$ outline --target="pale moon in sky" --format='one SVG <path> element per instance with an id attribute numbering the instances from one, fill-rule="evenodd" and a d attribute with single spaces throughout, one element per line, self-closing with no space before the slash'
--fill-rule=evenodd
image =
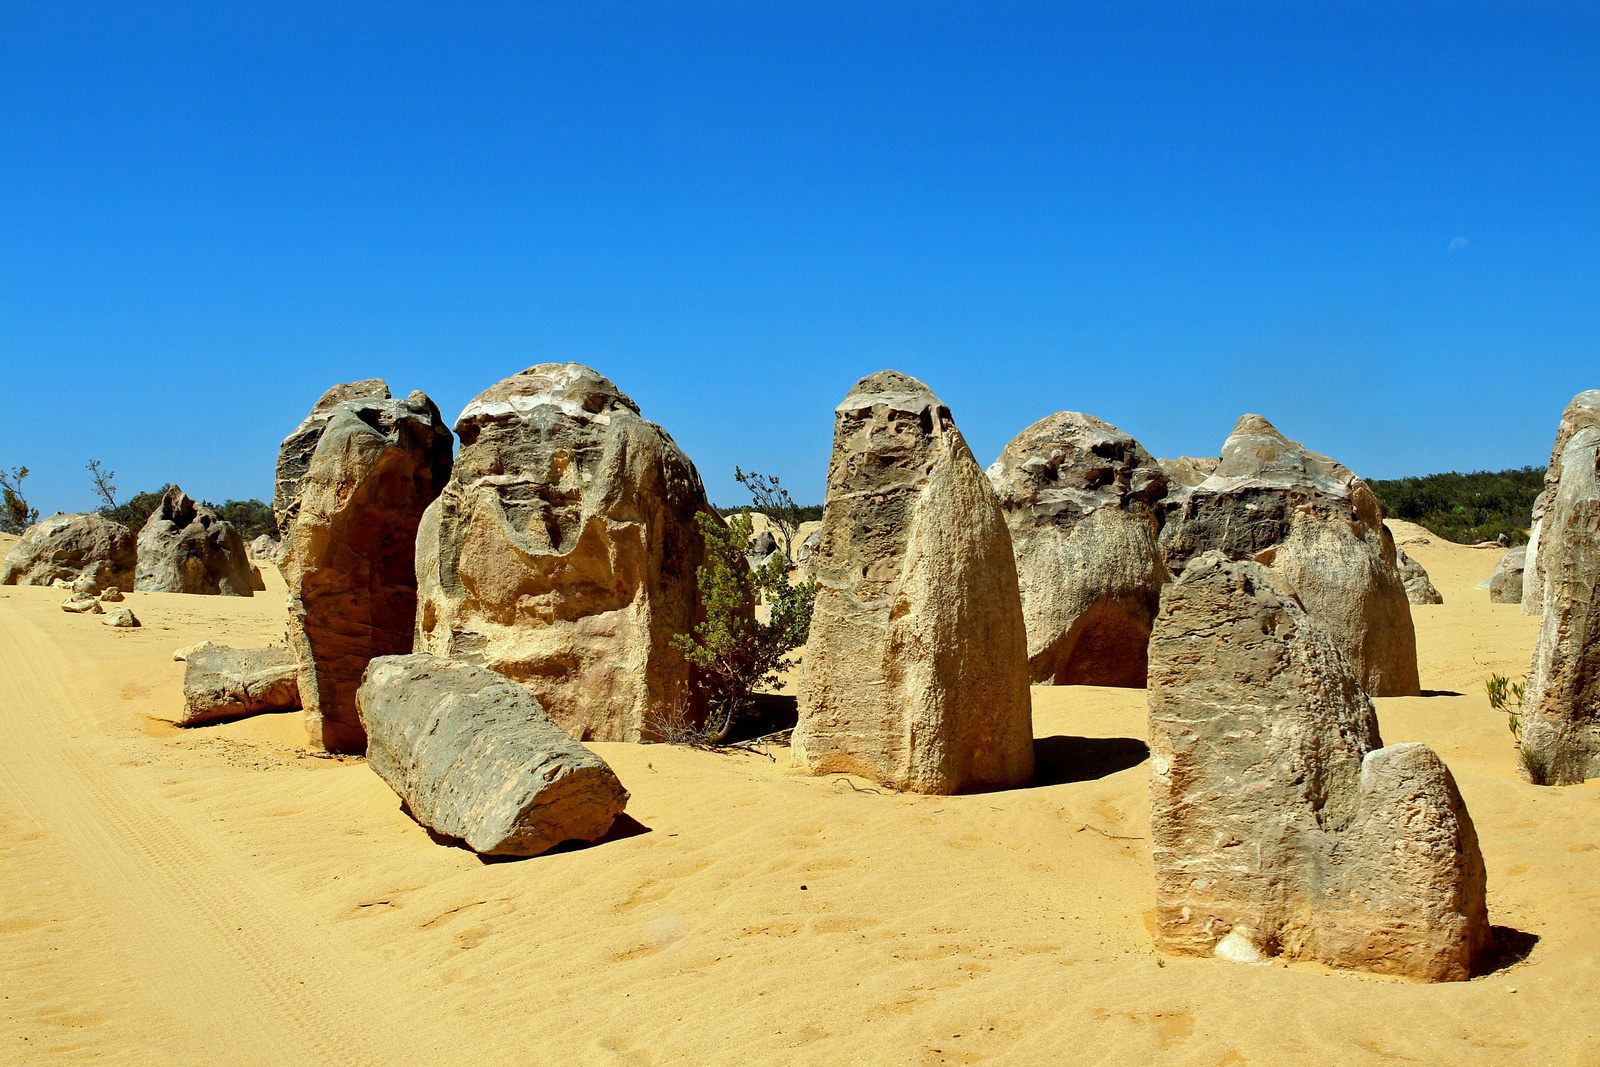
<path id="1" fill-rule="evenodd" d="M 1450 242 L 1448 247 L 1450 252 L 1458 252 L 1464 249 L 1469 245 L 1469 241 L 1463 237 L 1457 237 Z"/>

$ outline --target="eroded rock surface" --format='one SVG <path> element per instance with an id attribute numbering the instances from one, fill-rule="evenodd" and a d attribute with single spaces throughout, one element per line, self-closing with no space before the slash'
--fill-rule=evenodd
<path id="1" fill-rule="evenodd" d="M 1525 545 L 1508 550 L 1498 560 L 1488 586 L 1490 603 L 1522 604 L 1527 549 Z"/>
<path id="2" fill-rule="evenodd" d="M 185 704 L 181 716 L 173 720 L 181 725 L 196 725 L 208 722 L 300 707 L 297 662 L 289 649 L 276 647 L 238 649 L 207 644 L 186 656 L 183 686 Z"/>
<path id="3" fill-rule="evenodd" d="M 1169 482 L 1163 467 L 1131 437 L 1094 416 L 1065 411 L 1038 421 L 1010 442 L 988 472 L 1006 519 L 1015 556 L 1027 635 L 1031 680 L 1040 683 L 1142 687 L 1145 683 L 1148 640 L 1162 585 L 1171 579 L 1158 541 Z"/>
<path id="4" fill-rule="evenodd" d="M 610 381 L 579 363 L 540 364 L 500 382 L 470 402 L 455 425 L 462 444 L 452 477 L 422 523 L 417 540 L 417 650 L 486 666 L 528 687 L 556 723 L 580 740 L 640 740 L 652 719 L 681 706 L 691 719 L 704 718 L 691 687 L 689 664 L 670 642 L 674 634 L 690 632 L 700 617 L 696 570 L 704 559 L 704 543 L 695 515 L 713 515 L 696 468 L 662 428 L 642 418 L 636 405 Z"/>
<path id="5" fill-rule="evenodd" d="M 248 544 L 248 552 L 252 560 L 271 562 L 276 562 L 280 549 L 280 543 L 267 534 L 260 534 Z"/>
<path id="6" fill-rule="evenodd" d="M 1473 825 L 1449 771 L 1427 746 L 1411 743 L 1383 747 L 1372 705 L 1331 636 L 1298 603 L 1293 589 L 1272 569 L 1212 552 L 1193 560 L 1164 596 L 1150 646 L 1151 821 L 1157 882 L 1157 941 L 1167 951 L 1240 957 L 1245 945 L 1259 953 L 1434 981 L 1468 979 L 1489 941 L 1484 866 Z"/>
<path id="7" fill-rule="evenodd" d="M 383 400 L 391 399 L 390 387 L 381 379 L 370 379 L 331 386 L 313 406 L 309 414 L 281 444 L 276 468 L 273 504 L 274 517 L 284 544 L 288 541 L 294 520 L 299 510 L 300 484 L 308 470 L 319 441 L 336 407 L 343 402 L 360 399 Z"/>
<path id="8" fill-rule="evenodd" d="M 300 665 L 300 689 L 312 744 L 334 752 L 362 752 L 366 744 L 356 705 L 356 692 L 368 662 L 374 657 L 411 652 L 416 616 L 415 548 L 420 517 L 450 476 L 452 437 L 431 400 L 419 391 L 404 399 L 359 399 L 337 402 L 327 411 L 315 449 L 298 484 L 298 508 L 280 564 L 290 598 L 290 644 Z"/>
<path id="9" fill-rule="evenodd" d="M 69 583 L 87 575 L 99 586 L 118 585 L 125 588 L 133 588 L 136 559 L 135 536 L 123 525 L 97 514 L 57 514 L 28 527 L 6 557 L 0 572 L 0 585 L 27 585 L 50 586 L 60 579 Z"/>
<path id="10" fill-rule="evenodd" d="M 1444 602 L 1442 596 L 1432 582 L 1425 568 L 1397 546 L 1396 551 L 1396 564 L 1404 585 L 1409 604 L 1439 604 Z"/>
<path id="11" fill-rule="evenodd" d="M 416 654 L 372 660 L 358 695 L 362 720 L 369 738 L 368 765 L 394 789 L 417 821 L 439 834 L 459 839 L 482 854 L 533 856 L 569 840 L 593 841 L 605 835 L 626 804 L 629 795 L 605 761 L 569 736 L 549 718 L 529 690 L 488 669 Z"/>
<path id="12" fill-rule="evenodd" d="M 1543 621 L 1528 677 L 1522 725 L 1523 767 L 1528 774 L 1528 755 L 1536 756 L 1547 784 L 1572 784 L 1600 775 L 1600 429 L 1585 426 L 1570 437 L 1561 457 L 1561 475 L 1542 520 Z"/>
<path id="13" fill-rule="evenodd" d="M 1543 610 L 1546 586 L 1541 547 L 1543 542 L 1544 516 L 1553 505 L 1563 470 L 1563 453 L 1573 437 L 1585 428 L 1600 429 L 1600 390 L 1587 390 L 1576 395 L 1564 410 L 1558 427 L 1545 477 L 1545 488 L 1532 506 L 1532 521 L 1524 571 L 1522 610 L 1523 615 L 1540 615 Z"/>
<path id="14" fill-rule="evenodd" d="M 1185 456 L 1174 459 L 1160 459 L 1156 461 L 1167 476 L 1170 482 L 1176 485 L 1191 488 L 1197 486 L 1215 472 L 1220 461 L 1219 457 L 1192 457 Z"/>
<path id="15" fill-rule="evenodd" d="M 1242 416 L 1224 446 L 1216 472 L 1191 490 L 1163 528 L 1162 538 L 1169 566 L 1175 573 L 1198 554 L 1216 549 L 1231 559 L 1251 559 L 1274 568 L 1295 591 L 1306 610 L 1328 632 L 1369 693 L 1375 696 L 1415 695 L 1420 692 L 1413 621 L 1392 535 L 1384 524 L 1381 506 L 1365 482 L 1339 463 L 1287 439 L 1260 415 Z"/>
<path id="16" fill-rule="evenodd" d="M 166 491 L 159 506 L 152 512 L 140 533 L 137 544 L 137 566 L 133 587 L 136 591 L 253 597 L 254 588 L 245 543 L 232 525 L 218 517 L 213 510 L 192 500 L 176 485 Z"/>
<path id="17" fill-rule="evenodd" d="M 862 379 L 837 408 L 816 576 L 819 586 L 802 670 L 799 721 L 793 735 L 793 758 L 813 773 L 854 772 L 900 789 L 929 793 L 970 792 L 1023 785 L 1033 776 L 1033 746 L 1025 629 L 1011 543 L 993 488 L 971 454 L 947 407 L 921 382 L 890 370 Z"/>

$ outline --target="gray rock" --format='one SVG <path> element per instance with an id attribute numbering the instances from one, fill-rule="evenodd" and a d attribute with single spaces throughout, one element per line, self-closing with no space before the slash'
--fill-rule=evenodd
<path id="1" fill-rule="evenodd" d="M 1523 587 L 1527 549 L 1525 544 L 1509 550 L 1500 557 L 1488 585 L 1490 603 L 1521 604 L 1523 600 Z"/>
<path id="2" fill-rule="evenodd" d="M 273 504 L 274 515 L 281 537 L 286 545 L 299 509 L 300 485 L 334 409 L 343 402 L 360 399 L 391 400 L 388 384 L 380 378 L 331 386 L 313 406 L 309 414 L 281 444 L 277 463 Z"/>
<path id="3" fill-rule="evenodd" d="M 822 539 L 822 532 L 820 528 L 808 534 L 796 551 L 796 563 L 803 568 L 813 564 L 818 554 Z"/>
<path id="4" fill-rule="evenodd" d="M 175 485 L 167 490 L 156 510 L 150 515 L 138 537 L 138 561 L 133 588 L 137 591 L 213 595 L 254 596 L 245 545 L 233 525 L 219 518 L 213 510 L 195 502 Z"/>
<path id="5" fill-rule="evenodd" d="M 629 795 L 605 761 L 573 739 L 547 717 L 538 701 L 524 688 L 487 669 L 419 654 L 373 659 L 357 697 L 368 740 L 368 766 L 396 791 L 418 822 L 441 835 L 459 839 L 481 854 L 533 856 L 568 840 L 593 841 L 604 836 L 625 807 Z"/>
<path id="6" fill-rule="evenodd" d="M 27 528 L 8 554 L 0 571 L 0 585 L 52 586 L 59 581 L 68 584 L 87 574 L 100 585 L 114 584 L 131 588 L 134 577 L 136 553 L 134 536 L 125 526 L 97 514 L 58 514 Z"/>
<path id="7" fill-rule="evenodd" d="M 1216 471 L 1187 495 L 1177 513 L 1170 513 L 1161 534 L 1169 566 L 1175 573 L 1199 553 L 1216 549 L 1231 559 L 1251 559 L 1274 568 L 1292 586 L 1306 610 L 1326 629 L 1369 693 L 1377 697 L 1420 694 L 1414 626 L 1393 538 L 1383 521 L 1382 508 L 1366 483 L 1338 462 L 1287 439 L 1260 415 L 1243 415 L 1224 446 Z"/>
<path id="8" fill-rule="evenodd" d="M 281 548 L 280 543 L 269 535 L 264 533 L 257 536 L 248 546 L 248 552 L 252 560 L 271 562 L 276 562 Z M 298 509 L 298 496 L 296 492 L 296 514 Z M 296 481 L 296 490 L 299 482 Z"/>
<path id="9" fill-rule="evenodd" d="M 1426 570 L 1403 550 L 1397 546 L 1396 551 L 1397 568 L 1404 584 L 1408 601 L 1412 604 L 1443 604 L 1442 596 L 1432 582 Z"/>
<path id="10" fill-rule="evenodd" d="M 1565 408 L 1559 423 L 1545 477 L 1545 488 L 1532 506 L 1532 524 L 1525 565 L 1523 588 L 1522 615 L 1542 615 L 1545 593 L 1545 574 L 1541 556 L 1543 517 L 1548 508 L 1552 507 L 1563 469 L 1563 453 L 1574 435 L 1584 428 L 1600 429 L 1600 390 L 1590 390 L 1578 393 Z"/>
<path id="11" fill-rule="evenodd" d="M 1169 479 L 1162 466 L 1133 438 L 1093 416 L 1065 411 L 1036 422 L 1011 441 L 988 471 L 1007 523 L 1016 560 L 1026 626 L 1031 677 L 1035 683 L 1144 687 L 1148 639 L 1163 584 L 1171 580 L 1158 540 Z"/>
<path id="12" fill-rule="evenodd" d="M 118 607 L 105 614 L 102 621 L 105 625 L 118 628 L 136 628 L 142 625 L 130 608 L 124 607 Z"/>
<path id="13" fill-rule="evenodd" d="M 94 614 L 101 614 L 104 610 L 93 594 L 85 593 L 75 593 L 72 597 L 62 603 L 61 607 L 63 611 L 75 613 Z"/>
<path id="14" fill-rule="evenodd" d="M 340 402 L 325 411 L 316 448 L 296 486 L 296 511 L 279 565 L 290 601 L 289 640 L 300 666 L 300 686 L 311 744 L 328 751 L 360 753 L 366 744 L 356 705 L 356 693 L 369 659 L 412 652 L 417 606 L 415 548 L 422 514 L 449 478 L 453 439 L 433 402 L 420 391 L 403 400 L 366 398 Z"/>
<path id="15" fill-rule="evenodd" d="M 187 726 L 256 714 L 300 707 L 297 663 L 289 649 L 275 647 L 238 649 L 208 644 L 188 653 L 183 679 L 184 705 L 182 716 L 174 721 Z"/>
<path id="16" fill-rule="evenodd" d="M 1584 426 L 1570 437 L 1561 457 L 1561 477 L 1544 513 L 1541 557 L 1545 587 L 1540 634 L 1529 671 L 1522 722 L 1523 771 L 1528 774 L 1530 756 L 1541 762 L 1546 784 L 1574 784 L 1600 775 L 1600 632 L 1600 536 L 1600 429 Z"/>
<path id="17" fill-rule="evenodd" d="M 695 516 L 713 515 L 694 465 L 662 428 L 642 418 L 636 405 L 605 377 L 578 363 L 539 364 L 492 386 L 469 403 L 455 425 L 463 444 L 452 476 L 417 533 L 418 650 L 486 666 L 528 687 L 556 723 L 580 740 L 640 740 L 650 722 L 681 710 L 691 721 L 703 721 L 705 711 L 683 654 L 672 643 L 673 635 L 691 632 L 701 612 L 695 572 L 704 560 L 704 540 Z"/>
<path id="18" fill-rule="evenodd" d="M 108 587 L 99 594 L 99 598 L 103 603 L 110 602 L 120 602 L 124 600 L 125 596 L 119 587 L 114 585 Z"/>
<path id="19" fill-rule="evenodd" d="M 770 530 L 764 530 L 753 536 L 746 552 L 746 561 L 752 569 L 758 569 L 766 564 L 769 559 L 775 554 L 781 559 L 787 560 L 778 546 L 776 539 Z"/>
<path id="20" fill-rule="evenodd" d="M 1220 461 L 1218 457 L 1189 457 L 1185 456 L 1174 459 L 1159 459 L 1155 461 L 1167 476 L 1170 482 L 1183 487 L 1192 488 L 1200 484 L 1215 472 Z"/>
<path id="21" fill-rule="evenodd" d="M 1489 942 L 1484 865 L 1473 825 L 1449 771 L 1424 744 L 1383 746 L 1372 704 L 1330 635 L 1299 605 L 1294 590 L 1272 569 L 1211 552 L 1193 560 L 1164 596 L 1150 646 L 1151 821 L 1157 884 L 1157 942 L 1164 950 L 1243 959 L 1254 953 L 1430 980 L 1466 980 Z"/>
<path id="22" fill-rule="evenodd" d="M 928 793 L 972 792 L 1021 786 L 1033 777 L 1033 744 L 1025 627 L 1010 538 L 995 493 L 941 401 L 921 381 L 885 370 L 860 381 L 837 408 L 817 571 L 818 590 L 802 670 L 798 723 L 793 733 L 792 759 L 811 773 L 855 772 L 899 789 Z"/>

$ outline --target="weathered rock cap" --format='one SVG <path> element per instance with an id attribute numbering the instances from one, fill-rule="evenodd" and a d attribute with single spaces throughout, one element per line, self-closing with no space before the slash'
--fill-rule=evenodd
<path id="1" fill-rule="evenodd" d="M 273 508 L 275 520 L 286 543 L 299 509 L 300 483 L 304 478 L 321 437 L 336 408 L 344 402 L 365 398 L 386 400 L 391 398 L 390 386 L 383 380 L 377 378 L 335 385 L 329 388 L 313 406 L 309 414 L 281 443 L 276 469 Z"/>
<path id="2" fill-rule="evenodd" d="M 197 503 L 176 485 L 169 487 L 139 533 L 135 591 L 252 597 L 254 589 L 246 547 L 236 529 L 207 506 Z"/>
<path id="3" fill-rule="evenodd" d="M 123 525 L 98 514 L 67 514 L 59 513 L 28 527 L 6 557 L 0 572 L 0 585 L 51 585 L 59 579 L 71 583 L 88 573 L 100 585 L 115 584 L 129 589 L 133 586 L 136 556 L 135 535 Z"/>
<path id="4" fill-rule="evenodd" d="M 612 382 L 589 367 L 574 362 L 538 364 L 495 384 L 470 401 L 456 421 L 454 428 L 464 448 L 473 445 L 484 423 L 512 419 L 529 426 L 543 409 L 585 422 L 606 421 L 610 412 L 624 408 L 640 415 L 640 408 Z"/>
<path id="5" fill-rule="evenodd" d="M 187 654 L 183 683 L 185 705 L 181 715 L 170 720 L 186 726 L 300 707 L 297 661 L 288 649 L 279 647 L 238 649 L 204 643 Z"/>
<path id="6" fill-rule="evenodd" d="M 527 690 L 488 669 L 422 654 L 375 658 L 369 665 L 356 699 L 368 737 L 368 765 L 396 791 L 418 822 L 440 834 L 459 839 L 481 854 L 533 856 L 569 840 L 594 841 L 604 836 L 625 807 L 629 795 L 605 761 L 562 731 Z"/>

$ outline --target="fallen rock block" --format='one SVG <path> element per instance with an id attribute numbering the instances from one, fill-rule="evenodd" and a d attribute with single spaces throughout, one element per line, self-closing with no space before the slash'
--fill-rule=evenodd
<path id="1" fill-rule="evenodd" d="M 119 628 L 136 628 L 142 625 L 132 611 L 126 607 L 120 607 L 106 613 L 102 621 L 104 625 Z"/>
<path id="2" fill-rule="evenodd" d="M 83 593 L 75 595 L 62 603 L 61 607 L 63 611 L 88 614 L 99 614 L 103 612 L 100 603 L 92 594 Z"/>
<path id="3" fill-rule="evenodd" d="M 1404 585 L 1408 601 L 1412 604 L 1442 604 L 1444 599 L 1432 582 L 1425 569 L 1397 545 L 1396 552 L 1397 566 Z"/>
<path id="4" fill-rule="evenodd" d="M 1505 552 L 1498 561 L 1488 584 L 1490 603 L 1521 604 L 1523 600 L 1523 588 L 1527 550 L 1527 545 L 1522 545 Z"/>
<path id="5" fill-rule="evenodd" d="M 368 739 L 367 764 L 396 791 L 418 822 L 439 834 L 459 839 L 481 854 L 533 856 L 569 840 L 593 841 L 603 836 L 624 809 L 629 795 L 606 762 L 556 726 L 529 691 L 486 668 L 420 654 L 373 658 L 358 689 L 357 704 Z"/>
<path id="6" fill-rule="evenodd" d="M 181 662 L 201 650 L 217 647 L 207 639 L 197 643 L 175 649 L 172 656 L 173 660 Z"/>
<path id="7" fill-rule="evenodd" d="M 188 652 L 184 680 L 185 707 L 182 717 L 176 720 L 181 725 L 196 725 L 217 720 L 300 707 L 297 661 L 288 649 L 274 647 L 247 649 L 235 649 L 206 643 Z"/>
<path id="8" fill-rule="evenodd" d="M 125 596 L 119 587 L 113 585 L 101 592 L 99 598 L 102 603 L 111 602 L 120 602 L 124 600 Z"/>

